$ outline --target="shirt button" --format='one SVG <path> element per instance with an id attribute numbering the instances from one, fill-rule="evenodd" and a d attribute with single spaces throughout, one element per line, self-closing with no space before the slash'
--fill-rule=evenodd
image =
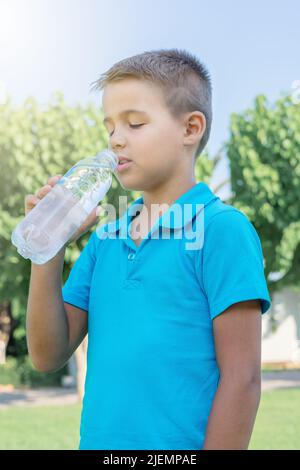
<path id="1" fill-rule="evenodd" d="M 135 258 L 135 254 L 134 253 L 130 253 L 129 255 L 128 253 L 128 258 L 129 260 L 133 260 Z"/>

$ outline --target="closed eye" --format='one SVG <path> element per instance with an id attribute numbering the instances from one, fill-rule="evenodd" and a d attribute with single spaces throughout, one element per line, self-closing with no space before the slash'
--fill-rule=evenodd
<path id="1" fill-rule="evenodd" d="M 143 125 L 145 124 L 139 124 L 133 125 L 135 124 L 130 124 L 128 125 L 132 128 L 138 128 L 142 126 Z M 108 135 L 112 136 L 113 132 L 113 131 Z"/>

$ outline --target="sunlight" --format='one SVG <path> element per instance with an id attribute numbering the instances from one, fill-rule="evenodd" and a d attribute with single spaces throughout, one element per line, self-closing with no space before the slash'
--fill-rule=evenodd
<path id="1" fill-rule="evenodd" d="M 39 12 L 41 5 L 34 0 L 0 0 L 0 54 L 2 67 L 8 67 L 8 70 L 17 72 L 20 66 L 22 67 L 24 63 L 27 64 L 32 60 L 39 45 L 39 41 L 35 41 L 41 27 L 39 23 L 41 19 Z"/>
<path id="2" fill-rule="evenodd" d="M 34 59 L 41 44 L 36 39 L 39 35 L 41 27 L 40 25 L 41 17 L 37 2 L 30 0 L 0 0 L 0 57 L 1 59 L 0 70 L 3 71 L 0 77 L 0 81 L 4 81 L 8 88 L 13 77 L 20 76 L 20 72 L 26 75 L 30 69 L 30 65 Z M 2 100 L 5 93 L 2 83 L 1 90 Z"/>

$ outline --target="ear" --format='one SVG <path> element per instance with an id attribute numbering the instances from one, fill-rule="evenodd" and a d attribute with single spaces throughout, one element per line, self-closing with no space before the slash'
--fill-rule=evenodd
<path id="1" fill-rule="evenodd" d="M 202 112 L 198 111 L 193 112 L 188 114 L 184 121 L 184 138 L 183 143 L 187 145 L 194 145 L 195 143 L 199 143 L 205 131 L 206 127 L 206 120 L 205 116 Z"/>

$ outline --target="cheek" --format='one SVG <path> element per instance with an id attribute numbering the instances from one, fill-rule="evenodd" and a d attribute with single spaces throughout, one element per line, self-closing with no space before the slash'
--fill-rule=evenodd
<path id="1" fill-rule="evenodd" d="M 133 145 L 135 148 L 138 166 L 143 168 L 147 168 L 147 171 L 156 173 L 158 167 L 161 171 L 168 170 L 174 166 L 180 144 L 178 137 L 178 128 L 177 128 L 160 125 L 154 127 L 150 125 L 145 127 L 142 132 L 135 134 Z"/>
<path id="2" fill-rule="evenodd" d="M 172 138 L 165 128 L 161 127 L 161 128 L 150 129 L 139 135 L 138 141 L 140 145 L 145 146 L 146 154 L 152 153 L 152 157 L 155 158 L 155 156 L 160 159 L 173 145 Z"/>

